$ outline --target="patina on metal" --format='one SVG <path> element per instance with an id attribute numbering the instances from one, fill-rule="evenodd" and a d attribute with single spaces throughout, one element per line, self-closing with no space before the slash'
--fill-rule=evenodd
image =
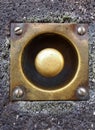
<path id="1" fill-rule="evenodd" d="M 88 25 L 86 24 L 72 24 L 74 23 L 69 24 L 63 23 L 65 24 L 53 23 L 12 23 L 11 26 L 11 48 L 10 57 L 11 61 L 10 74 L 10 99 L 13 100 L 81 100 L 79 99 L 83 100 L 86 98 L 80 98 L 81 94 L 80 95 L 81 90 L 79 89 L 81 85 L 83 89 L 87 94 L 89 90 L 88 81 L 88 33 L 87 35 Z M 19 88 L 16 86 L 23 86 L 24 89 Z M 20 31 L 18 30 L 21 29 L 19 35 L 15 33 Z M 19 99 L 18 94 L 22 94 L 21 95 Z M 15 99 L 13 95 L 15 95 L 17 99 Z M 86 94 L 84 92 L 83 90 L 82 94 Z M 15 29 L 18 28 L 17 30 Z M 24 97 L 23 95 L 24 92 Z M 86 97 L 85 95 L 83 96 Z"/>

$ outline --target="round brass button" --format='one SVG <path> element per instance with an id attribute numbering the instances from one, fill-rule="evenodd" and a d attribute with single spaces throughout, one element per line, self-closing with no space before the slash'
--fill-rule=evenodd
<path id="1" fill-rule="evenodd" d="M 45 49 L 39 52 L 36 57 L 35 62 L 35 66 L 38 72 L 42 75 L 46 77 L 51 77 L 55 76 L 61 72 L 64 66 L 64 59 L 62 55 L 58 50 L 52 48 L 48 48 L 46 49 Z"/>

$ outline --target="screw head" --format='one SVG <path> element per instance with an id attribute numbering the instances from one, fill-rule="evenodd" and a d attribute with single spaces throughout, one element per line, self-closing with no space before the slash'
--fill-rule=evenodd
<path id="1" fill-rule="evenodd" d="M 78 27 L 78 31 L 77 29 L 78 33 L 78 34 L 83 35 L 86 33 L 86 29 L 82 26 Z"/>
<path id="2" fill-rule="evenodd" d="M 16 87 L 16 88 L 13 93 L 14 98 L 22 98 L 24 94 L 24 90 L 20 87 Z"/>
<path id="3" fill-rule="evenodd" d="M 77 95 L 79 99 L 86 99 L 88 96 L 88 91 L 83 87 L 81 87 L 77 89 Z"/>
<path id="4" fill-rule="evenodd" d="M 14 30 L 16 35 L 21 35 L 22 33 L 23 32 L 21 27 L 15 27 L 15 29 Z"/>

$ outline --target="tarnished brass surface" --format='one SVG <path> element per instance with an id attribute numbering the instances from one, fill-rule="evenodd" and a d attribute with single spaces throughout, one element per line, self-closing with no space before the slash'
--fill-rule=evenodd
<path id="1" fill-rule="evenodd" d="M 63 55 L 62 57 L 61 53 L 56 50 L 51 48 L 46 48 L 48 49 L 45 49 L 39 52 L 35 59 L 35 65 L 38 72 L 44 76 L 48 77 L 52 77 L 58 75 L 56 74 L 60 73 L 63 68 L 64 62 Z"/>
<path id="2" fill-rule="evenodd" d="M 78 100 L 77 94 L 76 93 L 78 88 L 81 87 L 85 88 L 88 92 L 89 89 L 88 84 L 88 34 L 87 36 L 88 25 L 84 24 L 69 24 L 47 23 L 43 24 L 39 23 L 12 23 L 11 26 L 11 48 L 10 57 L 11 61 L 10 74 L 10 99 L 13 100 Z M 15 90 L 17 86 L 22 87 L 24 92 L 24 94 L 23 98 L 15 99 L 13 96 L 14 90 Z M 79 35 L 77 31 L 79 26 L 84 26 L 86 31 L 84 35 Z M 20 27 L 22 30 L 22 34 L 18 35 L 15 34 L 15 27 Z M 52 56 L 51 57 L 48 53 L 48 49 L 49 50 Z"/>

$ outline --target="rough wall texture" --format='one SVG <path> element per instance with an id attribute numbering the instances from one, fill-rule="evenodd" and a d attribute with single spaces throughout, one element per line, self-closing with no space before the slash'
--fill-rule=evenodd
<path id="1" fill-rule="evenodd" d="M 0 130 L 95 130 L 95 27 L 94 23 L 95 19 L 95 0 L 40 0 L 0 0 Z M 68 102 L 63 101 L 33 102 L 17 102 L 13 103 L 9 102 L 9 70 L 10 64 L 9 60 L 10 42 L 10 23 L 13 22 L 17 22 L 70 22 L 85 23 L 83 22 L 89 23 L 89 84 L 91 89 L 90 90 L 90 98 L 88 101 L 76 102 L 70 101 Z"/>

